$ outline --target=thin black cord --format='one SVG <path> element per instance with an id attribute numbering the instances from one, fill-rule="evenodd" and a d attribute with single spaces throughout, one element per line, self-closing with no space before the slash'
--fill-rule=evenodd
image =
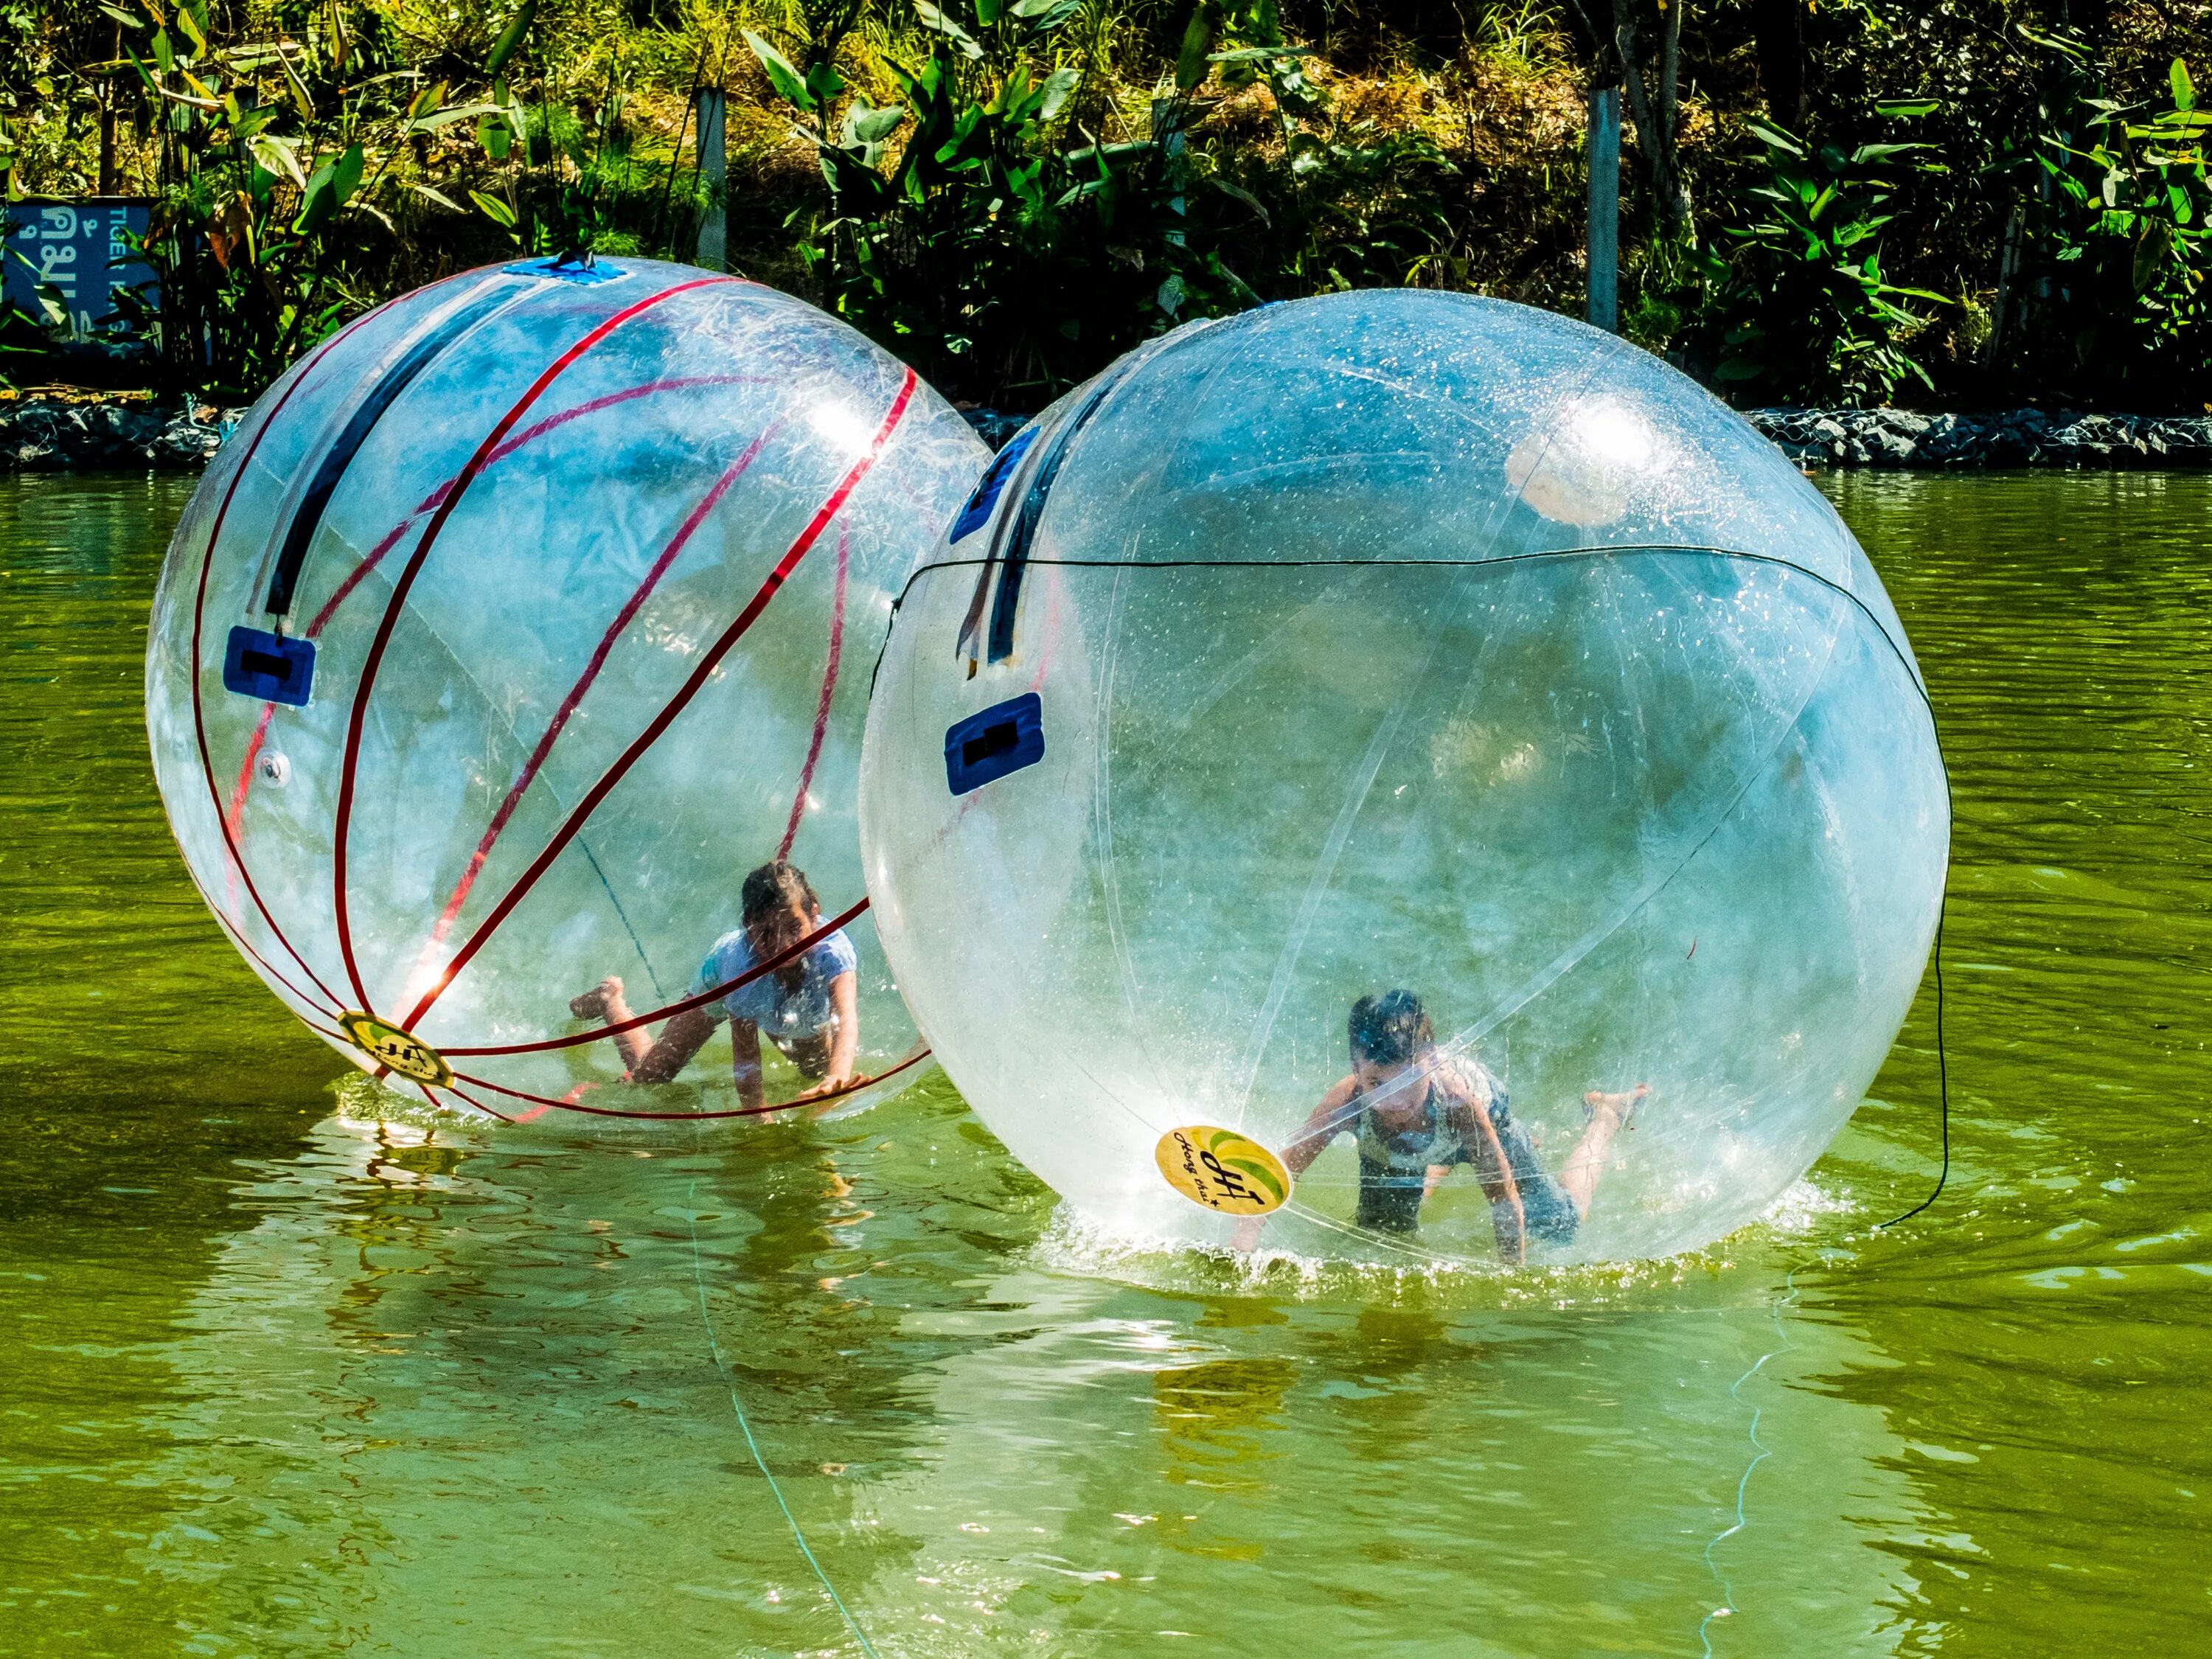
<path id="1" fill-rule="evenodd" d="M 1939 1092 L 1942 1134 L 1942 1163 L 1936 1184 L 1926 1199 L 1911 1209 L 1875 1226 L 1877 1231 L 1893 1227 L 1929 1209 L 1937 1200 L 1948 1180 L 1950 1161 L 1948 1121 L 1948 1063 L 1944 1032 L 1944 992 L 1942 965 L 1943 908 L 1940 902 L 1933 951 L 1936 997 L 1936 1040 L 1939 1072 Z"/>
<path id="2" fill-rule="evenodd" d="M 1948 822 L 1955 829 L 1955 803 L 1934 706 L 1914 662 L 1863 598 L 1841 584 L 1785 558 L 1726 550 L 1658 544 L 1541 550 L 1477 561 L 1444 559 L 1381 560 L 1323 558 L 1274 561 L 1188 559 L 1150 560 L 1096 560 L 1059 558 L 1030 561 L 1038 564 L 1085 568 L 1214 568 L 1266 571 L 1285 568 L 1369 565 L 1379 569 L 1480 564 L 1497 569 L 1533 561 L 1641 554 L 1674 554 L 1778 566 L 1807 577 L 1854 605 L 1907 670 L 1908 678 L 1929 713 L 1946 790 Z M 1876 1231 L 1897 1225 L 1932 1207 L 1947 1185 L 1950 1163 L 1949 1114 L 1942 951 L 1946 894 L 1941 895 L 1933 946 L 1942 1162 L 1936 1185 L 1918 1206 L 1875 1226 Z M 929 562 L 914 569 L 892 605 L 891 615 L 871 679 L 871 696 L 905 599 L 923 576 L 937 570 L 988 563 L 986 560 L 963 558 Z"/>

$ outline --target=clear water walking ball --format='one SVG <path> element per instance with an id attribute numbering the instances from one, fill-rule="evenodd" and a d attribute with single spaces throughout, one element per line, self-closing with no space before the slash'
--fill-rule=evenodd
<path id="1" fill-rule="evenodd" d="M 1756 1217 L 1808 1169 L 1858 1104 L 1914 997 L 1938 916 L 1949 835 L 1946 780 L 1917 665 L 1875 571 L 1824 499 L 1742 420 L 1645 352 L 1559 316 L 1469 296 L 1387 290 L 1286 303 L 1167 335 L 1059 401 L 1004 451 L 902 602 L 872 697 L 860 781 L 863 850 L 884 950 L 938 1059 L 1006 1146 L 1083 1212 L 1124 1233 L 1391 1261 L 1629 1259 L 1695 1248 Z"/>
<path id="2" fill-rule="evenodd" d="M 759 1048 L 798 1054 L 799 1075 L 767 1054 L 768 1099 L 826 1073 L 821 969 L 853 959 L 850 1082 L 899 1068 L 915 1039 L 866 917 L 855 834 L 855 781 L 869 672 L 899 588 L 958 508 L 988 458 L 963 421 L 901 364 L 823 313 L 757 284 L 696 270 L 627 258 L 487 267 L 434 283 L 371 313 L 308 355 L 267 393 L 220 453 L 177 526 L 155 600 L 146 680 L 153 758 L 173 829 L 201 891 L 254 969 L 303 1021 L 393 1085 L 498 1113 L 729 1109 L 730 1055 L 711 1049 L 685 1074 L 708 1087 L 684 1099 L 617 1084 L 624 1059 L 570 999 L 617 977 L 641 1042 L 671 1018 L 752 1009 Z M 775 951 L 715 947 L 740 926 L 745 876 L 781 858 L 809 878 L 821 915 Z M 806 993 L 819 1003 L 811 1030 L 779 1046 L 775 1010 Z"/>

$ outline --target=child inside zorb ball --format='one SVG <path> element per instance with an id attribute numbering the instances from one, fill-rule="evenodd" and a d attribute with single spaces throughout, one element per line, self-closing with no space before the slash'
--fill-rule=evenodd
<path id="1" fill-rule="evenodd" d="M 520 262 L 456 274 L 362 316 L 311 351 L 265 395 L 218 454 L 177 527 L 157 593 L 147 657 L 147 714 L 157 778 L 178 844 L 211 910 L 255 971 L 301 1021 L 397 1090 L 499 1118 L 747 1114 L 800 1099 L 817 1109 L 913 1070 L 921 1054 L 877 941 L 860 865 L 854 796 L 868 674 L 897 593 L 979 477 L 988 455 L 965 422 L 899 361 L 803 301 L 736 276 L 621 257 Z M 628 1082 L 672 1075 L 725 1020 L 741 1036 L 729 1081 L 704 1068 L 679 1097 L 628 1091 Z M 769 908 L 723 916 L 732 847 L 771 872 Z M 726 933 L 702 981 L 702 915 Z"/>
<path id="2" fill-rule="evenodd" d="M 1401 1265 L 1624 1260 L 1695 1249 L 1759 1216 L 1810 1168 L 1865 1094 L 1913 998 L 1932 942 L 1945 876 L 1949 804 L 1931 713 L 1904 631 L 1870 563 L 1828 504 L 1772 445 L 1685 376 L 1621 339 L 1523 306 L 1427 290 L 1364 290 L 1281 304 L 1175 330 L 1067 394 L 1011 442 L 902 596 L 871 700 L 860 788 L 862 849 L 884 953 L 937 1059 L 993 1132 L 1093 1226 L 1120 1240 L 1225 1247 L 1256 1240 L 1289 1254 Z"/>
<path id="3" fill-rule="evenodd" d="M 823 930 L 818 900 L 803 871 L 778 860 L 750 872 L 741 887 L 742 924 L 717 940 L 692 982 L 690 996 L 708 995 L 715 987 L 736 983 L 726 997 L 675 1014 L 656 1038 L 647 1036 L 627 1003 L 623 980 L 611 975 L 568 1004 L 575 1018 L 604 1020 L 626 1067 L 626 1080 L 641 1083 L 671 1082 L 687 1066 L 725 1020 L 732 1025 L 732 1075 L 742 1104 L 758 1108 L 763 1101 L 761 1039 L 764 1037 L 792 1063 L 808 1085 L 790 1098 L 794 1105 L 843 1094 L 852 1080 L 860 1038 L 856 951 L 842 929 Z"/>
<path id="4" fill-rule="evenodd" d="M 1589 1209 L 1614 1136 L 1630 1125 L 1637 1103 L 1650 1093 L 1647 1085 L 1621 1092 L 1588 1091 L 1583 1098 L 1588 1125 L 1554 1177 L 1545 1167 L 1527 1129 L 1513 1116 L 1505 1088 L 1477 1060 L 1439 1053 L 1430 1018 L 1412 991 L 1399 989 L 1357 1001 L 1347 1020 L 1352 1073 L 1328 1091 L 1281 1157 L 1291 1176 L 1302 1175 L 1338 1135 L 1353 1136 L 1359 1157 L 1357 1226 L 1402 1234 L 1416 1231 L 1422 1205 L 1457 1165 L 1471 1165 L 1488 1205 L 1500 1259 L 1510 1266 L 1523 1263 L 1532 1248 L 1570 1246 Z M 1259 1243 L 1264 1218 L 1255 1215 L 1243 1221 L 1232 1243 L 1247 1251 Z"/>

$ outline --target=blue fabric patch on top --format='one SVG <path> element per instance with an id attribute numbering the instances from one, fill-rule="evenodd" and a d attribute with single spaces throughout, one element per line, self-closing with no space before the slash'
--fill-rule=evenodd
<path id="1" fill-rule="evenodd" d="M 988 523 L 1007 480 L 1039 434 L 1039 428 L 1033 423 L 1018 433 L 1000 451 L 949 532 L 948 543 L 956 544 Z"/>
<path id="2" fill-rule="evenodd" d="M 509 264 L 501 268 L 505 273 L 557 280 L 580 285 L 592 285 L 620 279 L 629 274 L 623 268 L 599 261 L 588 264 L 557 258 L 544 258 Z"/>
<path id="3" fill-rule="evenodd" d="M 1045 749 L 1041 721 L 1041 698 L 1031 691 L 956 722 L 946 732 L 945 748 L 948 787 L 954 796 L 964 794 L 1042 760 Z"/>

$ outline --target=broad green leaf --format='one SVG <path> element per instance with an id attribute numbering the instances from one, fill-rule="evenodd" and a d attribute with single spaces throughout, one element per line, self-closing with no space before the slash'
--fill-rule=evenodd
<path id="1" fill-rule="evenodd" d="M 890 104 L 880 106 L 857 106 L 848 112 L 846 125 L 848 142 L 865 144 L 878 143 L 890 136 L 904 118 L 906 112 L 902 105 Z"/>
<path id="2" fill-rule="evenodd" d="M 943 35 L 955 44 L 963 55 L 973 59 L 982 58 L 982 48 L 968 32 L 927 0 L 916 0 L 916 14 L 926 29 Z"/>
<path id="3" fill-rule="evenodd" d="M 288 53 L 280 58 L 280 65 L 294 96 L 295 104 L 304 120 L 312 121 L 315 118 L 315 106 L 300 75 Z"/>
<path id="4" fill-rule="evenodd" d="M 997 22 L 1002 12 L 1001 0 L 975 0 L 975 9 L 978 24 L 985 27 L 990 27 Z"/>
<path id="5" fill-rule="evenodd" d="M 176 15 L 179 29 L 191 45 L 195 57 L 205 55 L 208 50 L 208 43 L 197 21 L 189 9 L 180 8 Z"/>
<path id="6" fill-rule="evenodd" d="M 504 161 L 511 151 L 514 129 L 505 118 L 487 115 L 477 121 L 476 131 L 479 143 L 493 161 Z"/>
<path id="7" fill-rule="evenodd" d="M 511 230 L 515 227 L 516 220 L 514 211 L 503 200 L 471 189 L 468 193 L 474 203 L 489 218 L 503 228 Z"/>
<path id="8" fill-rule="evenodd" d="M 291 228 L 295 233 L 303 235 L 313 234 L 331 217 L 337 206 L 332 182 L 336 167 L 335 161 L 324 163 L 307 180 L 304 187 L 301 208 Z"/>
<path id="9" fill-rule="evenodd" d="M 847 84 L 831 64 L 825 60 L 816 64 L 809 69 L 805 77 L 805 86 L 821 105 L 827 105 L 847 88 Z"/>
<path id="10" fill-rule="evenodd" d="M 1761 142 L 1771 148 L 1801 158 L 1807 156 L 1808 151 L 1795 137 L 1779 126 L 1754 117 L 1747 118 L 1746 125 Z"/>
<path id="11" fill-rule="evenodd" d="M 2176 111 L 2187 112 L 2195 108 L 2195 88 L 2184 58 L 2176 57 L 2171 64 L 2169 76 Z"/>
<path id="12" fill-rule="evenodd" d="M 486 76 L 495 76 L 521 46 L 534 21 L 538 0 L 522 0 L 522 3 L 495 42 L 485 65 Z"/>
<path id="13" fill-rule="evenodd" d="M 441 82 L 417 93 L 408 106 L 407 119 L 413 123 L 437 112 L 442 106 L 448 88 L 446 82 Z"/>
<path id="14" fill-rule="evenodd" d="M 356 143 L 349 147 L 337 159 L 333 167 L 332 184 L 337 204 L 343 204 L 353 195 L 359 185 L 365 171 L 365 154 L 362 145 Z"/>
<path id="15" fill-rule="evenodd" d="M 1080 82 L 1080 71 L 1073 67 L 1063 67 L 1055 70 L 1045 79 L 1041 90 L 1042 94 L 1036 113 L 1039 120 L 1049 121 L 1059 112 Z"/>
<path id="16" fill-rule="evenodd" d="M 2166 228 L 2160 221 L 2145 218 L 2134 250 L 2131 275 L 2133 289 L 2137 295 L 2142 295 L 2152 286 L 2166 258 L 2170 245 Z"/>
<path id="17" fill-rule="evenodd" d="M 750 29 L 744 31 L 744 38 L 776 93 L 787 101 L 803 111 L 812 112 L 817 108 L 817 100 L 796 68 L 759 34 Z"/>
<path id="18" fill-rule="evenodd" d="M 1215 174 L 1206 180 L 1215 189 L 1249 207 L 1263 222 L 1272 226 L 1272 216 L 1259 198 L 1245 188 Z"/>
<path id="19" fill-rule="evenodd" d="M 1178 91 L 1187 93 L 1194 89 L 1205 80 L 1221 15 L 1210 0 L 1200 0 L 1192 13 L 1177 57 L 1175 80 Z M 1178 283 L 1176 293 L 1179 305 L 1182 290 Z M 1164 305 L 1162 308 L 1172 314 L 1172 309 Z"/>
<path id="20" fill-rule="evenodd" d="M 295 145 L 291 140 L 275 135 L 264 134 L 253 138 L 248 145 L 249 152 L 258 164 L 274 176 L 286 178 L 303 191 L 307 189 L 307 179 L 299 163 Z"/>
<path id="21" fill-rule="evenodd" d="M 152 43 L 153 56 L 158 66 L 165 74 L 173 70 L 176 59 L 174 46 L 165 29 L 157 29 Z"/>
<path id="22" fill-rule="evenodd" d="M 1885 159 L 1893 155 L 1929 149 L 1930 145 L 1922 143 L 1873 143 L 1862 146 L 1852 154 L 1851 161 L 1861 165 Z"/>
<path id="23" fill-rule="evenodd" d="M 501 106 L 481 104 L 447 107 L 421 119 L 409 123 L 411 131 L 418 132 L 435 131 L 452 125 L 490 112 L 498 112 Z"/>
<path id="24" fill-rule="evenodd" d="M 434 187 L 422 184 L 410 182 L 407 188 L 441 206 L 457 213 L 465 213 L 465 210 L 447 195 Z"/>
<path id="25" fill-rule="evenodd" d="M 116 7 L 102 3 L 99 9 L 119 23 L 134 29 L 147 27 L 147 21 L 144 17 L 132 15 Z"/>
<path id="26" fill-rule="evenodd" d="M 1941 107 L 1940 101 L 1934 99 L 1876 100 L 1874 106 L 1877 113 L 1888 118 L 1911 118 L 1934 113 Z"/>

